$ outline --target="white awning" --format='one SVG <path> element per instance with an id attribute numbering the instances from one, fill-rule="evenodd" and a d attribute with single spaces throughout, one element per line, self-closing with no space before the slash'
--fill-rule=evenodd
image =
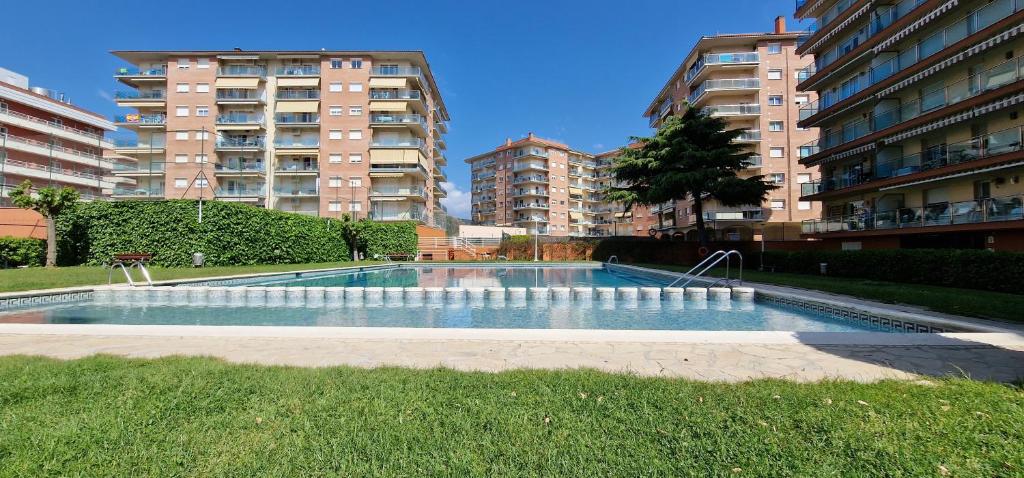
<path id="1" fill-rule="evenodd" d="M 279 78 L 276 84 L 280 87 L 315 87 L 319 85 L 319 77 L 313 77 L 311 78 Z"/>
<path id="2" fill-rule="evenodd" d="M 276 111 L 288 113 L 293 112 L 319 112 L 319 101 L 279 101 L 277 104 Z"/>
<path id="3" fill-rule="evenodd" d="M 260 78 L 218 78 L 215 84 L 216 88 L 228 88 L 251 89 L 258 89 Z"/>

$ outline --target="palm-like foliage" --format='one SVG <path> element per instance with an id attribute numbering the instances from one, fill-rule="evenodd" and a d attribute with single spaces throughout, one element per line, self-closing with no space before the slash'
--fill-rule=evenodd
<path id="1" fill-rule="evenodd" d="M 48 187 L 40 188 L 34 196 L 31 191 L 32 185 L 30 181 L 26 180 L 10 192 L 10 198 L 16 207 L 35 210 L 42 215 L 46 223 L 47 233 L 47 244 L 46 267 L 56 267 L 56 242 L 55 219 L 62 211 L 73 206 L 79 199 L 80 195 L 75 189 L 66 186 L 59 189 Z"/>
<path id="2" fill-rule="evenodd" d="M 703 211 L 703 202 L 713 198 L 726 207 L 759 204 L 766 199 L 767 193 L 777 187 L 758 175 L 746 178 L 737 177 L 737 172 L 745 168 L 752 153 L 743 151 L 742 146 L 734 142 L 744 131 L 740 129 L 728 130 L 724 119 L 709 116 L 695 108 L 687 108 L 682 117 L 669 117 L 652 137 L 631 137 L 634 146 L 623 148 L 621 155 L 615 159 L 612 169 L 616 184 L 609 189 L 608 200 L 625 202 L 627 209 L 636 204 L 648 206 L 675 200 L 691 198 L 701 244 L 707 243 Z"/>

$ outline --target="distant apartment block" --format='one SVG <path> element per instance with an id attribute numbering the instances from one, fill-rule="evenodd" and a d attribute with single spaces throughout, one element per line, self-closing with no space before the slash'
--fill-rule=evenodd
<path id="1" fill-rule="evenodd" d="M 823 204 L 821 216 L 804 222 L 805 235 L 834 243 L 837 249 L 943 247 L 1024 250 L 1024 151 L 1022 147 L 1024 76 L 1024 0 L 907 0 L 887 2 L 820 0 L 797 2 L 796 17 L 813 21 L 812 31 L 799 41 L 798 52 L 816 56 L 816 62 L 808 67 L 799 89 L 817 92 L 820 99 L 800 108 L 801 126 L 818 128 L 821 135 L 801 146 L 801 164 L 822 169 L 822 179 L 803 185 L 803 200 Z"/>
<path id="2" fill-rule="evenodd" d="M 114 163 L 104 157 L 104 151 L 114 146 L 104 136 L 105 132 L 115 130 L 114 124 L 100 115 L 75 106 L 62 94 L 45 88 L 29 86 L 28 77 L 0 68 L 0 205 L 9 206 L 9 190 L 29 179 L 35 187 L 60 187 L 69 186 L 77 190 L 85 201 L 110 195 L 115 186 L 111 172 Z"/>
<path id="3" fill-rule="evenodd" d="M 559 142 L 540 138 L 530 133 L 527 137 L 516 141 L 507 138 L 504 144 L 491 151 L 466 159 L 471 168 L 472 178 L 472 224 L 525 228 L 530 235 L 536 233 L 554 236 L 595 237 L 632 234 L 629 215 L 623 212 L 622 205 L 605 202 L 604 191 L 611 182 L 609 167 L 617 151 L 595 155 L 579 151 Z"/>
<path id="4" fill-rule="evenodd" d="M 117 144 L 115 151 L 138 161 L 118 168 L 117 174 L 136 179 L 136 187 L 116 190 L 115 198 L 208 198 L 249 203 L 279 210 L 328 217 L 349 216 L 387 221 L 408 220 L 444 227 L 445 213 L 442 205 L 445 157 L 448 114 L 424 54 L 420 52 L 376 51 L 233 51 L 118 51 L 113 53 L 133 66 L 119 69 L 114 77 L 130 89 L 115 94 L 118 105 L 135 110 L 116 118 L 116 125 L 136 131 L 138 139 Z"/>
<path id="5" fill-rule="evenodd" d="M 817 137 L 817 131 L 797 124 L 799 108 L 816 100 L 815 94 L 798 92 L 796 86 L 813 60 L 797 49 L 798 32 L 787 32 L 782 17 L 776 19 L 774 31 L 768 33 L 730 34 L 701 37 L 644 112 L 652 128 L 657 128 L 670 116 L 681 115 L 686 107 L 700 108 L 711 115 L 725 118 L 730 129 L 743 128 L 747 130 L 737 141 L 753 154 L 748 167 L 740 176 L 763 175 L 778 187 L 764 203 L 740 207 L 727 207 L 712 201 L 704 202 L 704 221 L 714 233 L 713 239 L 749 240 L 759 235 L 767 240 L 800 240 L 801 221 L 818 217 L 820 211 L 809 201 L 800 199 L 801 186 L 818 180 L 817 168 L 798 164 L 798 147 Z M 637 234 L 666 233 L 696 239 L 696 220 L 689 200 L 634 209 L 633 225 Z"/>

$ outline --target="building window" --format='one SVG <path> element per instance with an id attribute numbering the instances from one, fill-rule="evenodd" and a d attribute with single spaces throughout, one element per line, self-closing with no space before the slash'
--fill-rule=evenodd
<path id="1" fill-rule="evenodd" d="M 332 140 L 341 140 L 342 138 L 342 131 L 340 130 L 330 130 L 329 133 L 329 139 Z"/>
<path id="2" fill-rule="evenodd" d="M 350 153 L 349 156 L 349 162 L 352 163 L 361 163 L 362 161 L 362 153 Z"/>
<path id="3" fill-rule="evenodd" d="M 176 106 L 175 112 L 177 117 L 185 117 L 189 116 L 189 107 L 187 106 Z"/>
<path id="4" fill-rule="evenodd" d="M 767 46 L 767 53 L 770 54 L 778 54 L 782 53 L 782 47 L 781 43 L 768 43 Z"/>
<path id="5" fill-rule="evenodd" d="M 343 61 L 339 58 L 332 58 L 330 61 L 330 69 L 341 69 L 342 67 Z"/>
<path id="6" fill-rule="evenodd" d="M 785 208 L 785 200 L 776 200 L 774 199 L 770 201 L 770 206 L 772 210 L 784 210 Z"/>
<path id="7" fill-rule="evenodd" d="M 362 138 L 362 131 L 360 130 L 350 130 L 348 136 L 350 140 L 361 140 Z"/>
<path id="8" fill-rule="evenodd" d="M 810 201 L 798 201 L 798 210 L 810 210 L 812 206 Z"/>
<path id="9" fill-rule="evenodd" d="M 201 58 L 197 59 L 197 69 L 208 69 L 210 65 L 209 63 L 209 59 L 207 58 Z"/>
<path id="10" fill-rule="evenodd" d="M 188 185 L 188 180 L 184 178 L 175 178 L 174 182 L 175 186 L 175 188 L 179 189 L 186 188 Z"/>
<path id="11" fill-rule="evenodd" d="M 783 96 L 781 95 L 770 95 L 768 98 L 768 104 L 771 106 L 779 106 L 783 105 Z"/>
<path id="12" fill-rule="evenodd" d="M 329 187 L 336 188 L 341 187 L 341 183 L 342 179 L 340 176 L 333 176 L 329 178 Z"/>
<path id="13" fill-rule="evenodd" d="M 770 80 L 781 80 L 782 78 L 782 70 L 780 69 L 770 69 L 767 73 L 767 79 Z"/>
<path id="14" fill-rule="evenodd" d="M 207 188 L 208 186 L 208 182 L 206 178 L 199 178 L 196 180 L 196 184 L 197 188 Z"/>
<path id="15" fill-rule="evenodd" d="M 209 93 L 210 89 L 210 87 L 209 83 L 197 83 L 196 90 L 197 93 Z"/>
<path id="16" fill-rule="evenodd" d="M 194 135 L 195 140 L 209 140 L 209 132 L 204 130 L 199 130 L 201 131 L 196 131 Z"/>
<path id="17" fill-rule="evenodd" d="M 363 84 L 361 83 L 350 83 L 349 86 L 349 92 L 362 92 L 363 90 Z"/>
<path id="18" fill-rule="evenodd" d="M 177 83 L 176 88 L 176 92 L 181 93 L 188 93 L 190 89 L 189 84 L 187 83 Z"/>
<path id="19" fill-rule="evenodd" d="M 796 95 L 795 98 L 795 104 L 800 105 L 807 103 L 808 103 L 809 99 L 810 98 L 806 95 Z"/>
<path id="20" fill-rule="evenodd" d="M 197 106 L 196 109 L 196 116 L 201 117 L 208 117 L 209 115 L 209 107 L 207 106 Z"/>
<path id="21" fill-rule="evenodd" d="M 179 131 L 175 132 L 175 139 L 178 140 L 188 140 L 189 136 L 189 135 L 188 131 Z"/>
<path id="22" fill-rule="evenodd" d="M 772 158 L 783 158 L 784 156 L 784 148 L 782 147 L 771 147 L 769 151 L 769 156 Z"/>
<path id="23" fill-rule="evenodd" d="M 352 58 L 350 62 L 350 67 L 353 69 L 362 69 L 362 59 L 360 58 Z"/>
<path id="24" fill-rule="evenodd" d="M 195 157 L 195 162 L 198 163 L 203 164 L 208 163 L 208 155 L 204 154 L 196 154 Z"/>
<path id="25" fill-rule="evenodd" d="M 811 182 L 811 174 L 809 173 L 798 173 L 797 176 L 797 182 L 798 184 L 802 184 Z"/>
<path id="26" fill-rule="evenodd" d="M 342 82 L 331 82 L 329 85 L 329 91 L 332 92 L 341 92 L 343 91 L 342 86 Z"/>
<path id="27" fill-rule="evenodd" d="M 361 177 L 350 177 L 349 180 L 349 186 L 352 187 L 362 187 Z"/>
<path id="28" fill-rule="evenodd" d="M 768 180 L 774 184 L 780 185 L 785 183 L 785 173 L 770 173 L 768 176 Z"/>
<path id="29" fill-rule="evenodd" d="M 187 59 L 180 58 L 176 60 L 176 65 L 179 70 L 185 70 L 189 69 L 189 60 Z"/>
<path id="30" fill-rule="evenodd" d="M 341 163 L 342 161 L 342 155 L 339 153 L 332 153 L 330 154 L 329 155 L 329 163 Z"/>
<path id="31" fill-rule="evenodd" d="M 330 201 L 329 204 L 329 212 L 340 212 L 341 210 L 341 202 L 339 201 Z"/>
<path id="32" fill-rule="evenodd" d="M 361 211 L 361 203 L 357 201 L 351 201 L 349 204 L 349 211 L 353 212 L 357 212 Z"/>
<path id="33" fill-rule="evenodd" d="M 361 116 L 362 114 L 362 106 L 357 105 L 353 105 L 349 107 L 349 115 L 354 116 Z"/>
<path id="34" fill-rule="evenodd" d="M 333 105 L 329 107 L 329 115 L 332 116 L 339 116 L 343 114 L 343 110 L 341 106 Z"/>
<path id="35" fill-rule="evenodd" d="M 188 161 L 188 155 L 186 154 L 176 154 L 175 157 L 175 163 L 187 163 Z"/>
<path id="36" fill-rule="evenodd" d="M 774 132 L 780 132 L 784 130 L 784 122 L 782 121 L 769 121 L 769 131 Z"/>

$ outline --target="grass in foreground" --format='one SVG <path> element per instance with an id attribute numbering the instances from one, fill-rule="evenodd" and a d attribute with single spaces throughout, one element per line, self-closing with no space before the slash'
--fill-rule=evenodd
<path id="1" fill-rule="evenodd" d="M 1024 295 L 967 289 L 950 288 L 937 286 L 798 274 L 764 272 L 753 270 L 743 270 L 743 277 L 745 281 L 793 287 L 846 295 L 886 303 L 920 306 L 938 312 L 1019 323 L 1024 322 Z M 641 266 L 686 273 L 691 267 L 654 264 L 636 264 Z M 722 275 L 725 271 L 715 269 L 712 275 Z"/>
<path id="2" fill-rule="evenodd" d="M 932 386 L 909 382 L 796 384 L 777 380 L 728 385 L 614 375 L 590 371 L 475 373 L 435 370 L 323 368 L 307 369 L 231 365 L 208 359 L 129 360 L 102 356 L 68 362 L 9 356 L 0 360 L 0 476 L 326 476 L 610 476 L 945 476 L 1019 476 L 1024 473 L 1024 394 L 1020 388 L 965 380 L 936 380 Z"/>
<path id="3" fill-rule="evenodd" d="M 9 292 L 42 289 L 107 284 L 108 276 L 108 269 L 100 266 L 77 266 L 73 267 L 47 268 L 38 267 L 19 269 L 0 269 L 0 292 Z M 154 281 L 276 272 L 280 272 L 379 264 L 372 261 L 325 263 L 253 265 L 249 266 L 215 266 L 199 268 L 178 268 L 148 267 Z M 114 283 L 125 283 L 124 273 L 116 269 L 112 276 Z M 133 277 L 137 280 L 142 280 L 138 271 L 133 271 Z"/>

